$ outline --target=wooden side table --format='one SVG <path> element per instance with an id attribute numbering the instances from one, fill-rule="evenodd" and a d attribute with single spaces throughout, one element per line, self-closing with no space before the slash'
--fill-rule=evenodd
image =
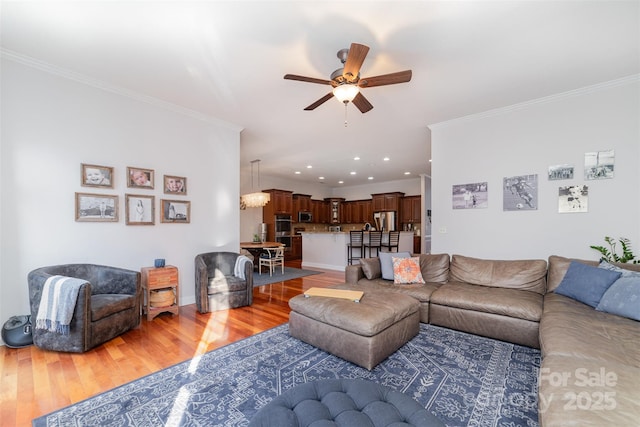
<path id="1" fill-rule="evenodd" d="M 143 313 L 146 313 L 148 322 L 159 314 L 165 312 L 170 312 L 175 315 L 179 315 L 179 275 L 177 267 L 171 266 L 167 266 L 162 268 L 144 267 L 141 270 L 141 280 L 144 294 L 143 303 Z M 152 307 L 150 303 L 151 299 L 151 291 L 157 291 L 162 289 L 167 289 L 172 291 L 174 295 L 174 299 L 173 304 L 162 307 Z"/>

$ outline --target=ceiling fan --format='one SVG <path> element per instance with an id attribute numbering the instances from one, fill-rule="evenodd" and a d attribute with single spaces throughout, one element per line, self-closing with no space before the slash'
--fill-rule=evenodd
<path id="1" fill-rule="evenodd" d="M 360 78 L 360 69 L 370 48 L 362 44 L 352 43 L 349 49 L 342 49 L 337 52 L 337 56 L 343 64 L 343 68 L 339 68 L 332 73 L 329 80 L 321 79 L 290 74 L 285 74 L 284 79 L 330 85 L 334 87 L 332 91 L 308 106 L 304 110 L 313 110 L 335 96 L 340 101 L 346 104 L 351 101 L 363 114 L 369 111 L 374 107 L 365 97 L 359 89 L 409 82 L 412 76 L 412 71 L 408 70 L 377 76 L 364 78 Z"/>

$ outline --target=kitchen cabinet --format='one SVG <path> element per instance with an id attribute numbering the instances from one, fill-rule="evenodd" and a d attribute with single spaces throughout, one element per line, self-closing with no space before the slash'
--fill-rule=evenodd
<path id="1" fill-rule="evenodd" d="M 404 196 L 405 193 L 397 192 L 391 192 L 393 193 L 388 193 L 372 194 L 372 203 L 374 212 L 381 211 L 392 211 L 401 212 L 401 200 Z"/>
<path id="2" fill-rule="evenodd" d="M 263 217 L 266 222 L 266 216 L 272 216 L 276 214 L 286 214 L 293 215 L 293 197 L 292 199 L 293 192 L 284 190 L 272 189 L 262 191 L 270 194 L 271 198 L 270 202 L 263 207 Z"/>
<path id="3" fill-rule="evenodd" d="M 329 205 L 329 223 L 334 224 L 340 224 L 342 221 L 342 205 L 346 200 L 343 198 L 328 198 L 324 200 L 327 201 Z"/>
<path id="4" fill-rule="evenodd" d="M 420 223 L 421 219 L 421 196 L 408 196 L 403 198 L 402 203 L 402 211 L 401 222 L 405 224 L 410 223 Z"/>
<path id="5" fill-rule="evenodd" d="M 292 239 L 292 244 L 289 258 L 293 260 L 301 259 L 302 257 L 302 239 L 301 235 L 293 235 L 291 241 Z"/>
<path id="6" fill-rule="evenodd" d="M 312 207 L 311 196 L 302 194 L 292 194 L 293 206 L 293 211 L 294 221 L 297 221 L 299 211 L 300 212 L 312 212 Z M 315 222 L 315 215 L 314 220 Z"/>
<path id="7" fill-rule="evenodd" d="M 313 217 L 313 223 L 317 223 L 324 224 L 328 223 L 328 203 L 324 201 L 320 200 L 311 200 L 311 210 Z"/>

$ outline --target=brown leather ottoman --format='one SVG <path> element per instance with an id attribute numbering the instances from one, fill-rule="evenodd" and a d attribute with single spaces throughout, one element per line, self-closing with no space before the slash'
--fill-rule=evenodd
<path id="1" fill-rule="evenodd" d="M 330 353 L 370 370 L 419 333 L 419 303 L 416 299 L 402 294 L 366 291 L 359 302 L 337 298 L 316 296 L 308 297 L 299 295 L 290 299 L 289 304 L 291 311 L 289 321 L 289 329 L 290 335 Z M 359 290 L 357 285 L 345 285 L 334 286 L 334 288 Z"/>

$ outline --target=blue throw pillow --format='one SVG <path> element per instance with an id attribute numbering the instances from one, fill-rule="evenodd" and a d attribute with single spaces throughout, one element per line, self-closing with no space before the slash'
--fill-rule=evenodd
<path id="1" fill-rule="evenodd" d="M 621 275 L 621 273 L 591 266 L 574 261 L 571 261 L 570 265 L 564 277 L 555 292 L 581 302 L 595 308 L 606 291 Z"/>
<path id="2" fill-rule="evenodd" d="M 622 276 L 612 284 L 602 297 L 596 309 L 597 310 L 629 318 L 635 320 L 640 321 L 640 272 L 635 272 L 621 268 L 605 262 L 601 262 L 599 268 L 620 272 Z"/>
<path id="3" fill-rule="evenodd" d="M 382 278 L 384 279 L 394 281 L 394 275 L 393 262 L 392 257 L 399 258 L 408 258 L 411 256 L 409 252 L 398 252 L 400 253 L 392 252 L 380 252 L 379 255 Z"/>

